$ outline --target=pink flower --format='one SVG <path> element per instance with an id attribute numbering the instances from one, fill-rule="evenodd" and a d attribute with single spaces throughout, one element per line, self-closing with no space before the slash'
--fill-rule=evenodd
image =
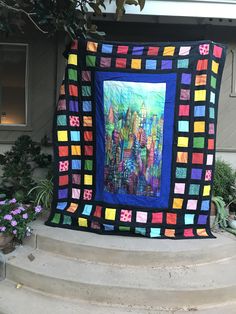
<path id="1" fill-rule="evenodd" d="M 38 213 L 39 213 L 43 210 L 42 209 L 41 205 L 37 205 L 35 208 L 35 212 Z"/>
<path id="2" fill-rule="evenodd" d="M 13 215 L 8 215 L 10 214 L 6 215 L 4 217 L 3 216 L 4 220 L 8 220 L 11 221 L 13 217 L 11 216 Z"/>
<path id="3" fill-rule="evenodd" d="M 13 230 L 13 234 L 16 235 L 17 234 L 17 230 Z"/>
<path id="4" fill-rule="evenodd" d="M 6 227 L 5 226 L 1 226 L 0 228 L 0 232 L 4 232 L 6 229 Z"/>
<path id="5" fill-rule="evenodd" d="M 11 223 L 11 224 L 13 227 L 17 225 L 17 223 L 14 219 Z"/>
<path id="6" fill-rule="evenodd" d="M 24 213 L 22 217 L 24 218 L 22 219 L 28 219 L 28 214 L 26 213 L 25 214 Z"/>
<path id="7" fill-rule="evenodd" d="M 9 204 L 13 204 L 17 202 L 15 198 L 14 198 L 10 200 L 9 199 Z"/>

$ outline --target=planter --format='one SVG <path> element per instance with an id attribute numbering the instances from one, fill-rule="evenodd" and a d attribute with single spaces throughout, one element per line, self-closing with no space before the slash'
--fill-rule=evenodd
<path id="1" fill-rule="evenodd" d="M 4 254 L 7 254 L 13 251 L 15 247 L 14 248 L 13 241 L 14 236 L 7 235 L 3 233 L 0 233 L 0 251 L 1 249 Z"/>

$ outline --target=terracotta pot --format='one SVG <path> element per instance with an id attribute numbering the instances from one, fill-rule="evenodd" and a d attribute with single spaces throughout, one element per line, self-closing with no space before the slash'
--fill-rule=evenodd
<path id="1" fill-rule="evenodd" d="M 4 233 L 1 232 L 0 235 L 0 249 L 3 249 L 10 245 L 10 244 L 12 241 L 14 237 L 15 236 L 9 235 L 8 235 Z"/>
<path id="2" fill-rule="evenodd" d="M 212 216 L 216 216 L 217 212 L 216 206 L 214 202 L 211 202 L 211 208 L 210 215 Z"/>

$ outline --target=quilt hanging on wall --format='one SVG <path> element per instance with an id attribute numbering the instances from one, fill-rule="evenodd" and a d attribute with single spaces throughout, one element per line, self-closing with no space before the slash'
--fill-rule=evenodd
<path id="1" fill-rule="evenodd" d="M 74 40 L 68 55 L 68 61 L 55 115 L 54 126 L 54 153 L 55 161 L 53 209 L 46 224 L 51 226 L 109 234 L 132 235 L 156 238 L 206 238 L 213 237 L 209 225 L 211 194 L 214 166 L 217 109 L 221 78 L 225 57 L 225 48 L 220 44 L 209 41 L 194 42 L 154 43 L 126 43 Z"/>

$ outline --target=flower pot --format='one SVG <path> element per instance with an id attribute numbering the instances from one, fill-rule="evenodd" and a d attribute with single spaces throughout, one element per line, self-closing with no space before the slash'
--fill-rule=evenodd
<path id="1" fill-rule="evenodd" d="M 6 246 L 13 240 L 13 236 L 12 235 L 8 235 L 4 233 L 0 233 L 0 249 L 2 249 Z"/>
<path id="2" fill-rule="evenodd" d="M 13 240 L 14 236 L 13 235 L 9 235 L 2 233 L 0 233 L 0 251 L 1 249 L 4 254 L 7 254 L 13 251 L 15 248 L 13 244 Z"/>

